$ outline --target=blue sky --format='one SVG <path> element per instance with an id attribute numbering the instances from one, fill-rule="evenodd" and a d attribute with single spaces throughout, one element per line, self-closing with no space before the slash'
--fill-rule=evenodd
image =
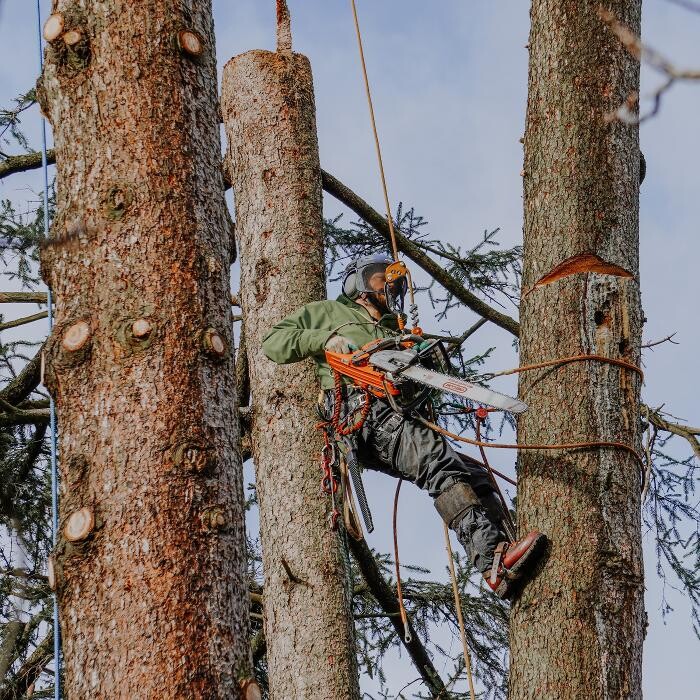
<path id="1" fill-rule="evenodd" d="M 432 234 L 467 247 L 474 244 L 484 230 L 500 227 L 503 245 L 522 241 L 522 145 L 527 73 L 528 3 L 478 0 L 358 0 L 366 53 L 392 202 L 403 201 L 429 220 Z M 665 403 L 668 410 L 696 425 L 700 420 L 693 390 L 696 384 L 695 344 L 699 342 L 694 301 L 700 296 L 700 277 L 696 271 L 700 201 L 696 191 L 700 135 L 696 127 L 700 103 L 700 84 L 676 85 L 665 98 L 660 115 L 642 126 L 641 141 L 649 169 L 641 194 L 641 275 L 647 342 L 677 331 L 678 346 L 665 345 L 645 354 L 645 401 L 655 406 Z M 295 49 L 309 56 L 314 72 L 322 166 L 380 209 L 381 197 L 348 0 L 291 0 Z M 645 697 L 659 698 L 696 689 L 698 644 L 689 627 L 687 603 L 670 591 L 676 612 L 664 623 L 659 613 L 661 591 L 653 567 L 653 550 L 645 547 L 650 625 L 645 651 Z M 32 84 L 37 75 L 34 2 L 3 0 L 0 11 L 0 83 L 2 104 Z M 219 67 L 234 55 L 255 48 L 274 48 L 274 0 L 214 0 Z M 697 40 L 700 18 L 666 0 L 645 0 L 642 37 L 651 45 L 667 54 L 677 66 L 700 68 Z M 424 564 L 442 577 L 445 568 L 441 527 L 428 496 L 405 487 L 401 500 L 403 560 Z M 389 506 L 394 483 L 385 476 L 369 474 L 366 479 L 377 526 L 369 544 L 390 551 Z M 486 325 L 473 340 L 475 352 L 496 344 L 491 369 L 515 366 L 517 361 L 508 333 Z M 390 686 L 397 689 L 416 675 L 401 659 L 391 662 Z M 22 201 L 28 180 L 19 178 L 0 183 L 0 196 Z M 450 318 L 451 330 L 458 331 L 475 320 L 468 311 Z M 652 91 L 660 78 L 643 70 L 642 95 Z M 326 203 L 327 216 L 343 211 L 331 198 Z M 422 326 L 436 328 L 424 304 Z M 36 112 L 26 119 L 29 132 L 36 134 Z M 510 469 L 513 459 L 499 454 L 498 465 Z M 507 391 L 514 388 L 504 381 L 498 387 Z"/>

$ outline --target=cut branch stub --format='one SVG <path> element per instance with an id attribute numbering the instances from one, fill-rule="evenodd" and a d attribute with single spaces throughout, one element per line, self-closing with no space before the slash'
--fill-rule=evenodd
<path id="1" fill-rule="evenodd" d="M 206 470 L 210 462 L 210 455 L 208 450 L 200 443 L 196 441 L 184 441 L 176 446 L 173 452 L 173 463 L 177 466 L 181 466 L 192 472 L 200 473 Z"/>
<path id="2" fill-rule="evenodd" d="M 241 700 L 262 700 L 262 693 L 260 687 L 254 678 L 248 678 L 240 681 L 240 696 Z"/>
<path id="3" fill-rule="evenodd" d="M 73 324 L 66 329 L 61 340 L 61 345 L 63 349 L 69 352 L 76 352 L 84 348 L 90 340 L 91 334 L 91 329 L 89 323 L 84 319 Z"/>
<path id="4" fill-rule="evenodd" d="M 93 511 L 89 507 L 84 507 L 72 513 L 69 517 L 64 529 L 64 535 L 67 540 L 71 542 L 75 542 L 83 540 L 94 530 L 95 520 Z"/>
<path id="5" fill-rule="evenodd" d="M 217 506 L 218 507 L 209 508 L 202 512 L 201 517 L 201 522 L 206 529 L 213 530 L 217 530 L 223 528 L 226 524 L 226 517 L 223 509 Z"/>
<path id="6" fill-rule="evenodd" d="M 56 591 L 56 579 L 55 566 L 54 562 L 53 555 L 50 555 L 47 559 L 47 577 L 49 586 L 52 591 Z"/>
<path id="7" fill-rule="evenodd" d="M 144 318 L 139 318 L 132 323 L 131 329 L 133 337 L 139 340 L 143 340 L 149 337 L 152 331 L 152 325 L 148 319 Z"/>
<path id="8" fill-rule="evenodd" d="M 64 17 L 60 14 L 52 14 L 47 19 L 44 25 L 43 32 L 44 39 L 48 42 L 51 42 L 58 38 L 62 34 L 64 27 Z"/>
<path id="9" fill-rule="evenodd" d="M 199 58 L 202 54 L 204 50 L 204 46 L 203 39 L 195 32 L 191 30 L 180 30 L 177 35 L 177 44 L 181 52 L 186 55 L 193 58 Z"/>
<path id="10" fill-rule="evenodd" d="M 227 347 L 226 342 L 218 331 L 212 328 L 209 328 L 204 331 L 202 338 L 202 343 L 205 351 L 208 355 L 217 359 L 223 359 L 227 354 Z"/>
<path id="11" fill-rule="evenodd" d="M 76 46 L 80 42 L 83 37 L 82 32 L 78 29 L 71 29 L 63 34 L 63 40 L 65 44 L 69 47 Z"/>

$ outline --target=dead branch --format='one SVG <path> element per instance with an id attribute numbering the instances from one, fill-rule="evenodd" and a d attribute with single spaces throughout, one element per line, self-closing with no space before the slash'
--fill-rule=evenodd
<path id="1" fill-rule="evenodd" d="M 479 315 L 518 337 L 519 333 L 519 325 L 517 321 L 493 308 L 467 289 L 424 252 L 413 242 L 396 230 L 396 240 L 398 249 L 417 264 L 459 301 Z M 366 202 L 341 182 L 326 171 L 322 171 L 322 179 L 323 189 L 353 211 L 377 231 L 386 241 L 391 239 L 387 220 Z"/>
<path id="2" fill-rule="evenodd" d="M 10 156 L 0 163 L 0 180 L 15 173 L 28 171 L 42 167 L 42 152 L 34 152 L 32 153 L 14 156 Z M 47 164 L 55 164 L 55 150 L 50 148 L 47 152 Z"/>
<path id="3" fill-rule="evenodd" d="M 676 334 L 676 331 L 668 336 L 660 340 L 651 342 L 641 345 L 641 349 L 652 348 L 666 342 L 670 342 L 672 344 L 679 345 L 679 342 L 672 340 Z"/>
<path id="4" fill-rule="evenodd" d="M 40 381 L 41 357 L 43 350 L 43 346 L 30 362 L 28 362 L 19 374 L 0 391 L 0 400 L 4 401 L 10 404 L 16 405 L 27 398 L 38 385 Z"/>
<path id="5" fill-rule="evenodd" d="M 642 403 L 641 407 L 643 417 L 648 419 L 657 429 L 676 435 L 685 439 L 690 445 L 696 458 L 700 460 L 700 443 L 697 438 L 700 434 L 700 427 L 693 427 L 675 423 L 665 419 L 662 415 L 660 409 L 652 409 Z"/>
<path id="6" fill-rule="evenodd" d="M 630 54 L 639 61 L 647 64 L 654 70 L 662 74 L 666 79 L 652 95 L 653 103 L 652 109 L 642 117 L 635 113 L 638 107 L 639 97 L 638 93 L 631 93 L 620 107 L 605 117 L 607 121 L 618 120 L 626 124 L 637 125 L 656 115 L 660 108 L 662 97 L 676 81 L 693 81 L 700 80 L 700 70 L 682 70 L 677 68 L 665 57 L 659 52 L 643 43 L 639 37 L 627 27 L 618 21 L 614 14 L 606 8 L 600 6 L 597 13 L 601 19 L 617 37 Z"/>
<path id="7" fill-rule="evenodd" d="M 449 345 L 453 346 L 453 350 L 460 347 L 465 341 L 487 322 L 488 319 L 481 318 L 471 326 L 460 336 L 444 336 L 432 334 L 425 334 L 425 338 L 439 340 Z"/>
<path id="8" fill-rule="evenodd" d="M 28 324 L 41 319 L 47 318 L 49 312 L 43 311 L 36 314 L 6 322 L 4 323 L 0 323 L 0 332 L 11 328 L 17 327 Z"/>
<path id="9" fill-rule="evenodd" d="M 396 597 L 393 590 L 383 577 L 372 552 L 364 540 L 358 541 L 351 537 L 347 537 L 354 558 L 370 591 L 385 615 L 389 618 L 399 638 L 404 645 L 411 659 L 433 697 L 443 697 L 446 689 L 425 648 L 409 619 L 409 627 L 412 638 L 411 643 L 406 643 L 404 639 L 404 630 Z"/>
<path id="10" fill-rule="evenodd" d="M 11 700 L 27 696 L 29 687 L 38 679 L 46 666 L 53 657 L 53 634 L 49 633 L 35 649 L 16 674 L 14 681 L 10 684 L 5 684 L 0 695 L 0 700 Z"/>
<path id="11" fill-rule="evenodd" d="M 47 293 L 43 292 L 0 292 L 0 303 L 47 303 Z"/>

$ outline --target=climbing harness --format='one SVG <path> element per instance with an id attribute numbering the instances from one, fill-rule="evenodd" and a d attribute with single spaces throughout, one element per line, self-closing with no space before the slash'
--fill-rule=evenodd
<path id="1" fill-rule="evenodd" d="M 52 544 L 56 546 L 58 531 L 58 462 L 56 412 L 54 400 L 50 395 L 49 400 L 51 495 L 52 529 Z M 60 661 L 61 645 L 58 611 L 57 595 L 54 591 L 52 595 L 53 605 L 53 626 L 54 672 L 54 699 L 59 700 L 61 696 L 61 665 Z M 44 215 L 44 237 L 48 240 L 50 227 L 49 214 L 49 196 L 46 121 L 44 117 L 40 115 L 42 146 L 43 199 Z M 41 16 L 41 2 L 36 0 L 38 61 L 39 75 L 43 73 L 43 54 Z M 53 327 L 53 305 L 51 288 L 47 289 L 48 325 L 50 333 Z"/>

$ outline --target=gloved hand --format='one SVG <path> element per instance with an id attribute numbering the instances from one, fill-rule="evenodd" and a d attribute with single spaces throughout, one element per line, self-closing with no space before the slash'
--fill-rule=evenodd
<path id="1" fill-rule="evenodd" d="M 334 334 L 328 340 L 325 345 L 325 349 L 333 352 L 346 354 L 358 349 L 356 345 L 345 336 Z"/>

